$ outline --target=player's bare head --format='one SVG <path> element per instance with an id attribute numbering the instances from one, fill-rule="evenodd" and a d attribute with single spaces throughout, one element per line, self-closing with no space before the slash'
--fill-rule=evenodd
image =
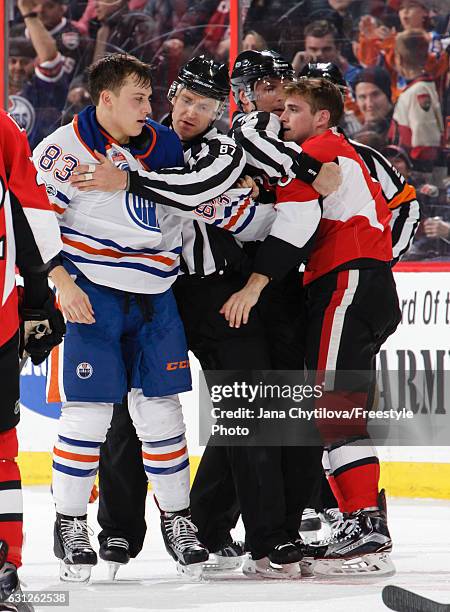
<path id="1" fill-rule="evenodd" d="M 343 112 L 343 99 L 338 87 L 325 78 L 312 79 L 301 77 L 296 82 L 285 86 L 286 96 L 285 109 L 281 117 L 285 133 L 285 139 L 301 143 L 308 138 L 321 133 L 330 127 L 337 126 Z"/>
<path id="2" fill-rule="evenodd" d="M 97 106 L 103 91 L 111 91 L 118 95 L 120 89 L 130 82 L 140 88 L 151 91 L 152 80 L 151 75 L 151 67 L 133 56 L 121 53 L 116 53 L 102 58 L 91 65 L 88 71 L 88 89 L 93 103 Z"/>
<path id="3" fill-rule="evenodd" d="M 123 54 L 114 54 L 97 61 L 89 70 L 88 90 L 95 105 L 97 118 L 106 130 L 121 143 L 127 142 L 130 137 L 138 136 L 142 131 L 148 116 L 152 111 L 150 100 L 152 92 L 150 67 L 134 57 Z"/>

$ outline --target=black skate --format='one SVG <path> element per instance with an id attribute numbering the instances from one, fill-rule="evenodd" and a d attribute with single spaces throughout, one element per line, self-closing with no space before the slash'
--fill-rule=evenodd
<path id="1" fill-rule="evenodd" d="M 120 566 L 128 563 L 130 559 L 129 548 L 129 543 L 125 538 L 119 537 L 108 537 L 100 544 L 99 554 L 100 558 L 108 563 L 109 580 L 114 580 Z"/>
<path id="2" fill-rule="evenodd" d="M 29 604 L 24 602 L 16 567 L 13 564 L 6 562 L 8 551 L 8 544 L 4 541 L 0 539 L 0 610 L 14 612 L 34 612 L 34 608 Z"/>
<path id="3" fill-rule="evenodd" d="M 243 573 L 248 576 L 253 577 L 284 579 L 301 578 L 301 572 L 299 563 L 303 555 L 301 548 L 293 542 L 285 542 L 274 547 L 267 557 L 258 560 L 254 560 L 250 557 L 244 562 Z"/>
<path id="4" fill-rule="evenodd" d="M 209 560 L 204 563 L 203 568 L 206 571 L 227 571 L 239 569 L 242 565 L 246 556 L 245 547 L 243 542 L 230 540 L 230 541 L 222 546 L 217 550 L 211 553 L 210 552 Z"/>
<path id="5" fill-rule="evenodd" d="M 199 541 L 196 535 L 198 529 L 192 522 L 188 508 L 184 510 L 175 512 L 162 512 L 161 517 L 161 529 L 167 552 L 171 555 L 176 562 L 179 573 L 188 575 L 193 578 L 200 578 L 201 576 L 203 563 L 207 561 L 209 557 L 209 551 Z"/>
<path id="6" fill-rule="evenodd" d="M 318 537 L 319 532 L 322 526 L 321 520 L 319 516 L 314 509 L 306 508 L 303 513 L 299 531 L 302 537 L 305 542 L 309 542 L 316 541 Z"/>
<path id="7" fill-rule="evenodd" d="M 375 510 L 361 510 L 345 515 L 332 537 L 324 541 L 304 546 L 304 564 L 310 564 L 315 575 L 325 577 L 360 576 L 386 577 L 395 574 L 395 569 L 389 554 L 392 549 L 392 542 L 388 528 L 385 508 L 384 491 L 381 491 L 379 499 L 379 507 Z"/>
<path id="8" fill-rule="evenodd" d="M 75 582 L 87 582 L 90 577 L 92 567 L 97 564 L 97 555 L 90 544 L 89 537 L 89 529 L 87 525 L 87 515 L 76 517 L 69 516 L 57 513 L 54 529 L 54 555 L 61 560 L 60 567 L 60 578 L 62 581 Z"/>

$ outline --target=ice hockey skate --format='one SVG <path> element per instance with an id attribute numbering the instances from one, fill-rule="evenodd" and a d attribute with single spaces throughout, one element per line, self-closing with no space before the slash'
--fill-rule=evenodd
<path id="1" fill-rule="evenodd" d="M 161 517 L 161 529 L 167 552 L 173 557 L 177 564 L 177 570 L 180 574 L 188 576 L 194 579 L 200 579 L 202 574 L 203 564 L 209 559 L 209 551 L 199 541 L 196 535 L 198 530 L 192 522 L 188 509 L 175 512 L 162 512 Z"/>
<path id="2" fill-rule="evenodd" d="M 315 541 L 318 539 L 320 530 L 322 526 L 322 522 L 319 516 L 314 509 L 306 508 L 303 513 L 299 531 L 303 539 L 306 543 Z"/>
<path id="3" fill-rule="evenodd" d="M 318 514 L 322 522 L 323 523 L 328 526 L 332 534 L 336 529 L 338 529 L 340 524 L 343 519 L 343 515 L 338 508 L 326 508 Z"/>
<path id="4" fill-rule="evenodd" d="M 385 509 L 384 490 L 379 496 L 379 508 L 372 510 L 359 510 L 344 516 L 342 521 L 331 537 L 323 541 L 305 546 L 303 563 L 310 566 L 316 576 L 322 577 L 363 576 L 385 577 L 392 576 L 396 571 L 389 554 L 392 549 L 392 542 L 388 528 Z"/>
<path id="5" fill-rule="evenodd" d="M 204 563 L 203 568 L 205 572 L 229 571 L 241 568 L 246 558 L 244 543 L 239 541 L 230 541 L 215 551 L 210 553 L 209 559 Z"/>
<path id="6" fill-rule="evenodd" d="M 249 577 L 283 579 L 296 579 L 301 577 L 301 571 L 299 563 L 302 557 L 301 549 L 292 542 L 287 542 L 275 546 L 268 556 L 257 560 L 252 559 L 251 556 L 246 559 L 243 566 L 243 573 Z"/>
<path id="7" fill-rule="evenodd" d="M 23 612 L 34 612 L 34 608 L 30 604 L 20 601 L 22 593 L 16 567 L 12 564 L 6 561 L 8 550 L 8 544 L 4 541 L 0 540 L 0 611 Z M 11 601 L 6 600 L 11 597 Z"/>
<path id="8" fill-rule="evenodd" d="M 89 537 L 89 529 L 87 525 L 87 515 L 77 517 L 73 517 L 57 513 L 54 529 L 54 550 L 55 556 L 61 560 L 60 565 L 60 580 L 70 582 L 88 582 L 90 577 L 92 567 L 97 564 L 97 555 L 90 544 Z"/>
<path id="9" fill-rule="evenodd" d="M 109 537 L 100 544 L 99 554 L 100 558 L 108 563 L 108 574 L 109 580 L 114 580 L 120 567 L 128 563 L 130 559 L 129 548 L 129 543 L 125 538 L 119 537 Z"/>

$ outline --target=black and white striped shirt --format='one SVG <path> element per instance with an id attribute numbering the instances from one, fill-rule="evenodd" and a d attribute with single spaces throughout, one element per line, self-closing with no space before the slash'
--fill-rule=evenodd
<path id="1" fill-rule="evenodd" d="M 397 263 L 410 247 L 421 218 L 420 207 L 416 197 L 415 189 L 407 183 L 403 177 L 381 153 L 371 147 L 349 139 L 349 141 L 363 160 L 371 176 L 379 182 L 384 196 L 392 213 L 390 224 L 392 234 L 393 264 Z"/>
<path id="2" fill-rule="evenodd" d="M 301 174 L 308 173 L 308 164 L 311 158 L 304 153 L 297 143 L 281 141 L 282 127 L 279 118 L 271 113 L 256 111 L 248 114 L 236 112 L 230 133 L 245 151 L 247 159 L 246 171 L 253 176 L 265 175 L 275 183 L 278 179 L 284 176 L 300 179 L 308 183 L 312 183 L 310 174 L 307 181 Z M 349 140 L 362 158 L 372 177 L 380 183 L 385 198 L 392 213 L 391 226 L 393 245 L 393 263 L 396 263 L 409 248 L 420 221 L 420 209 L 413 189 L 385 157 L 371 147 Z"/>
<path id="3" fill-rule="evenodd" d="M 322 163 L 304 153 L 300 145 L 294 142 L 285 142 L 281 139 L 282 127 L 280 120 L 276 114 L 260 111 L 255 111 L 247 114 L 240 112 L 235 113 L 230 133 L 238 144 L 244 149 L 247 159 L 247 173 L 254 177 L 263 174 L 270 179 L 278 179 L 284 176 L 299 179 L 310 185 L 316 178 L 321 167 Z"/>
<path id="4" fill-rule="evenodd" d="M 155 172 L 141 170 L 130 173 L 129 191 L 164 206 L 170 215 L 181 215 L 182 247 L 181 268 L 184 273 L 201 276 L 207 276 L 231 264 L 239 262 L 242 257 L 242 250 L 232 235 L 247 240 L 267 234 L 274 213 L 273 209 L 264 206 L 258 207 L 257 203 L 243 199 L 241 205 L 238 199 L 230 195 L 230 190 L 243 173 L 246 162 L 246 157 L 241 147 L 231 138 L 212 127 L 199 137 L 184 144 L 185 167 L 159 170 Z M 229 200 L 231 205 L 223 212 L 224 200 Z"/>

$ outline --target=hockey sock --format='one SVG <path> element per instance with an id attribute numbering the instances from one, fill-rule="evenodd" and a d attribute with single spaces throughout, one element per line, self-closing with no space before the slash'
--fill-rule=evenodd
<path id="1" fill-rule="evenodd" d="M 74 439 L 59 435 L 53 451 L 53 467 L 52 490 L 57 512 L 70 516 L 81 516 L 87 513 L 87 506 L 95 480 L 99 464 L 99 456 L 101 443 Z"/>
<path id="2" fill-rule="evenodd" d="M 16 429 L 14 428 L 4 432 L 0 432 L 0 539 L 7 542 L 9 550 L 6 560 L 17 567 L 21 566 L 22 558 L 23 530 L 22 532 L 23 518 L 21 479 L 19 468 L 15 460 L 18 454 L 18 445 Z"/>
<path id="3" fill-rule="evenodd" d="M 341 512 L 349 513 L 361 509 L 374 506 L 378 507 L 379 462 L 374 447 L 366 440 L 358 440 L 330 450 L 328 454 L 331 470 L 329 482 L 338 501 Z"/>
<path id="4" fill-rule="evenodd" d="M 189 504 L 189 488 L 190 483 L 189 460 L 185 436 L 181 435 L 165 440 L 148 442 L 142 444 L 143 449 L 142 454 L 144 466 L 148 478 L 152 485 L 154 494 L 158 501 L 159 508 L 163 511 L 172 512 L 187 508 Z"/>

